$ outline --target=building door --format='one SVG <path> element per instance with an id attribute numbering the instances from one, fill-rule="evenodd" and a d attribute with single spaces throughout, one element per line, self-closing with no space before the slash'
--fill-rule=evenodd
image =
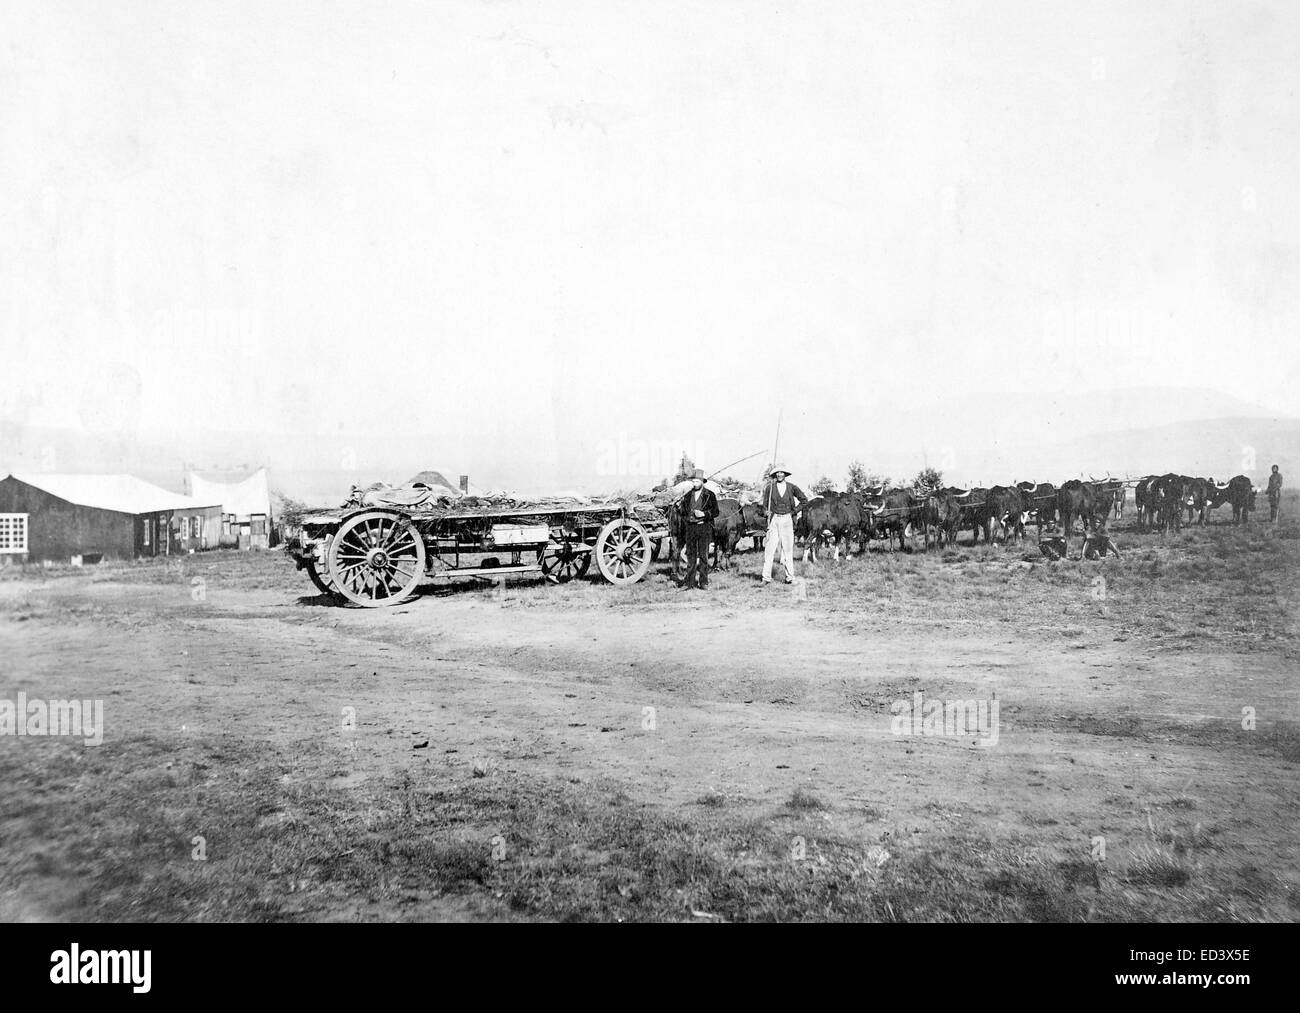
<path id="1" fill-rule="evenodd" d="M 142 515 L 137 518 L 137 537 L 138 555 L 148 557 L 156 554 L 156 517 L 152 515 Z"/>

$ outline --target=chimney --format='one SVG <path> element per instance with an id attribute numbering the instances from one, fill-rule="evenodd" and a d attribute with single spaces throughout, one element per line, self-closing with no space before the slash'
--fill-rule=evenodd
<path id="1" fill-rule="evenodd" d="M 463 474 L 459 476 L 459 487 L 462 493 L 468 495 L 468 476 Z"/>

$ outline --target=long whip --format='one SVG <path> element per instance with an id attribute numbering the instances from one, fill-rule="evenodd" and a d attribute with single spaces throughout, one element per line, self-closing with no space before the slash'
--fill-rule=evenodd
<path id="1" fill-rule="evenodd" d="M 727 465 L 719 469 L 708 476 L 708 480 L 736 465 L 754 458 L 765 452 L 761 450 L 760 451 L 742 458 Z"/>

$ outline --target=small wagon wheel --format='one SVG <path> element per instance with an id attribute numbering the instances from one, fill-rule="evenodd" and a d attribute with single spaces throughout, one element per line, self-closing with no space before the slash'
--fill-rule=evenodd
<path id="1" fill-rule="evenodd" d="M 309 577 L 314 585 L 324 594 L 331 596 L 337 595 L 338 591 L 322 574 L 318 569 L 315 561 L 310 560 L 304 565 Z"/>
<path id="2" fill-rule="evenodd" d="M 328 555 L 332 536 L 327 536 L 320 560 L 310 559 L 305 560 L 305 569 L 312 582 L 322 593 L 332 597 L 338 595 L 338 589 L 329 579 L 328 572 Z"/>
<path id="3" fill-rule="evenodd" d="M 572 541 L 567 538 L 558 542 L 551 542 L 541 551 L 540 560 L 542 572 L 546 578 L 559 583 L 563 583 L 585 575 L 589 568 L 591 559 L 591 551 L 577 551 Z"/>
<path id="4" fill-rule="evenodd" d="M 353 603 L 367 607 L 379 607 L 396 603 L 408 597 L 415 589 L 425 573 L 426 553 L 422 537 L 407 517 L 382 510 L 369 510 L 355 515 L 343 523 L 331 542 L 328 554 L 328 573 L 338 592 Z"/>
<path id="5" fill-rule="evenodd" d="M 650 568 L 652 552 L 652 540 L 644 527 L 638 522 L 629 518 L 611 520 L 599 531 L 594 550 L 599 571 L 608 581 L 615 584 L 629 584 L 640 580 Z"/>

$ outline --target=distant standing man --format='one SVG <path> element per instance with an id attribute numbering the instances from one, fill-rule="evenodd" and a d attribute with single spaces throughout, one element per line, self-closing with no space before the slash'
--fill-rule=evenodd
<path id="1" fill-rule="evenodd" d="M 692 489 L 686 492 L 677 507 L 686 523 L 686 546 L 687 567 L 683 589 L 708 588 L 708 552 L 713 532 L 713 522 L 720 512 L 715 494 L 704 486 L 705 478 L 702 469 L 695 469 L 691 477 Z"/>
<path id="2" fill-rule="evenodd" d="M 1278 465 L 1273 464 L 1266 491 L 1270 505 L 1270 521 L 1276 522 L 1279 513 L 1280 499 L 1282 488 L 1282 478 Z"/>
<path id="3" fill-rule="evenodd" d="M 799 487 L 787 481 L 790 472 L 783 464 L 774 464 L 764 491 L 764 502 L 769 520 L 766 539 L 764 564 L 762 576 L 763 584 L 771 583 L 774 558 L 779 544 L 781 555 L 781 564 L 785 571 L 785 583 L 794 583 L 793 561 L 794 549 L 793 515 L 808 502 L 808 498 Z"/>

